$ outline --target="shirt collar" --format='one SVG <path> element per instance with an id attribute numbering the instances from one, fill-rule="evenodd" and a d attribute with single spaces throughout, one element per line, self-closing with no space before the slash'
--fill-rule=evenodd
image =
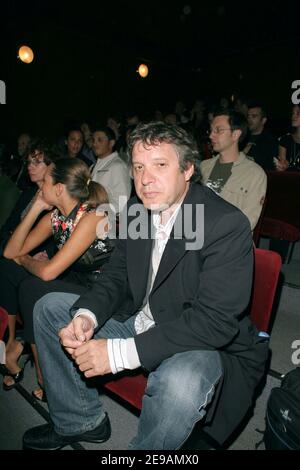
<path id="1" fill-rule="evenodd" d="M 153 225 L 155 229 L 155 238 L 161 234 L 165 234 L 167 239 L 168 238 L 169 238 L 171 232 L 176 218 L 179 211 L 181 207 L 182 203 L 176 207 L 176 208 L 169 219 L 168 220 L 165 225 L 161 225 L 161 212 L 154 212 L 152 213 L 152 217 Z"/>
<path id="2" fill-rule="evenodd" d="M 116 151 L 114 151 L 114 152 L 103 158 L 98 158 L 95 165 L 95 168 L 101 167 L 107 164 L 117 156 L 118 156 L 118 152 Z"/>

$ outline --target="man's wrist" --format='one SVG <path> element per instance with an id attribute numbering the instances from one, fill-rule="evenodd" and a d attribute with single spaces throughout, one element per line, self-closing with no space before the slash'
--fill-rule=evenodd
<path id="1" fill-rule="evenodd" d="M 92 326 L 95 330 L 98 326 L 98 323 L 96 317 L 93 312 L 90 311 L 90 310 L 83 308 L 79 308 L 75 314 L 73 318 L 74 319 L 79 316 L 81 316 L 83 315 L 92 320 Z"/>

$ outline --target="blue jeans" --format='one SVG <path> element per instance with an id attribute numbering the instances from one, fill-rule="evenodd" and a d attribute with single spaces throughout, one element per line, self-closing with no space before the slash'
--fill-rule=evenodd
<path id="1" fill-rule="evenodd" d="M 191 432 L 194 426 L 206 413 L 205 409 L 213 397 L 215 387 L 222 375 L 222 368 L 220 356 L 217 351 L 190 351 L 176 354 L 161 363 L 159 367 L 149 375 L 147 386 L 143 400 L 143 405 L 136 436 L 130 444 L 128 449 L 169 450 L 180 448 Z M 96 388 L 90 383 L 94 381 L 85 378 L 60 344 L 57 332 L 72 320 L 68 310 L 79 297 L 73 294 L 52 293 L 46 295 L 36 303 L 34 310 L 34 330 L 50 413 L 56 432 L 65 435 L 75 435 L 93 429 L 98 426 L 104 417 L 104 411 Z M 102 337 L 112 338 L 117 337 L 127 338 L 135 335 L 134 326 L 135 316 L 131 316 L 124 324 L 111 319 L 95 334 L 94 339 Z"/>

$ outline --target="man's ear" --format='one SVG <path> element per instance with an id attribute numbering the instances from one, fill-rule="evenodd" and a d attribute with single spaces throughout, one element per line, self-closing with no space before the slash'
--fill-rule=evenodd
<path id="1" fill-rule="evenodd" d="M 263 125 L 265 126 L 265 125 L 267 121 L 267 117 L 264 117 L 262 120 Z"/>
<path id="2" fill-rule="evenodd" d="M 190 181 L 191 178 L 194 173 L 194 164 L 190 162 L 188 162 L 188 167 L 185 171 L 184 169 L 185 177 L 186 182 Z"/>
<path id="3" fill-rule="evenodd" d="M 116 141 L 117 140 L 112 139 L 114 140 L 110 140 L 109 143 L 109 144 L 111 151 L 115 145 Z"/>
<path id="4" fill-rule="evenodd" d="M 243 132 L 239 129 L 235 129 L 232 133 L 233 137 L 235 141 L 238 141 L 242 133 Z"/>

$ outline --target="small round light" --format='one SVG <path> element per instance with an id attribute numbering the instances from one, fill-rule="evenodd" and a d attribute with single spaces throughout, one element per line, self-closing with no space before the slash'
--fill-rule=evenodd
<path id="1" fill-rule="evenodd" d="M 19 53 L 18 57 L 22 62 L 27 63 L 31 63 L 33 60 L 34 56 L 33 52 L 31 48 L 27 46 L 22 46 L 19 48 L 18 55 Z"/>
<path id="2" fill-rule="evenodd" d="M 143 78 L 147 77 L 147 76 L 149 72 L 147 65 L 143 64 L 141 64 L 138 69 L 138 71 L 139 75 Z"/>

